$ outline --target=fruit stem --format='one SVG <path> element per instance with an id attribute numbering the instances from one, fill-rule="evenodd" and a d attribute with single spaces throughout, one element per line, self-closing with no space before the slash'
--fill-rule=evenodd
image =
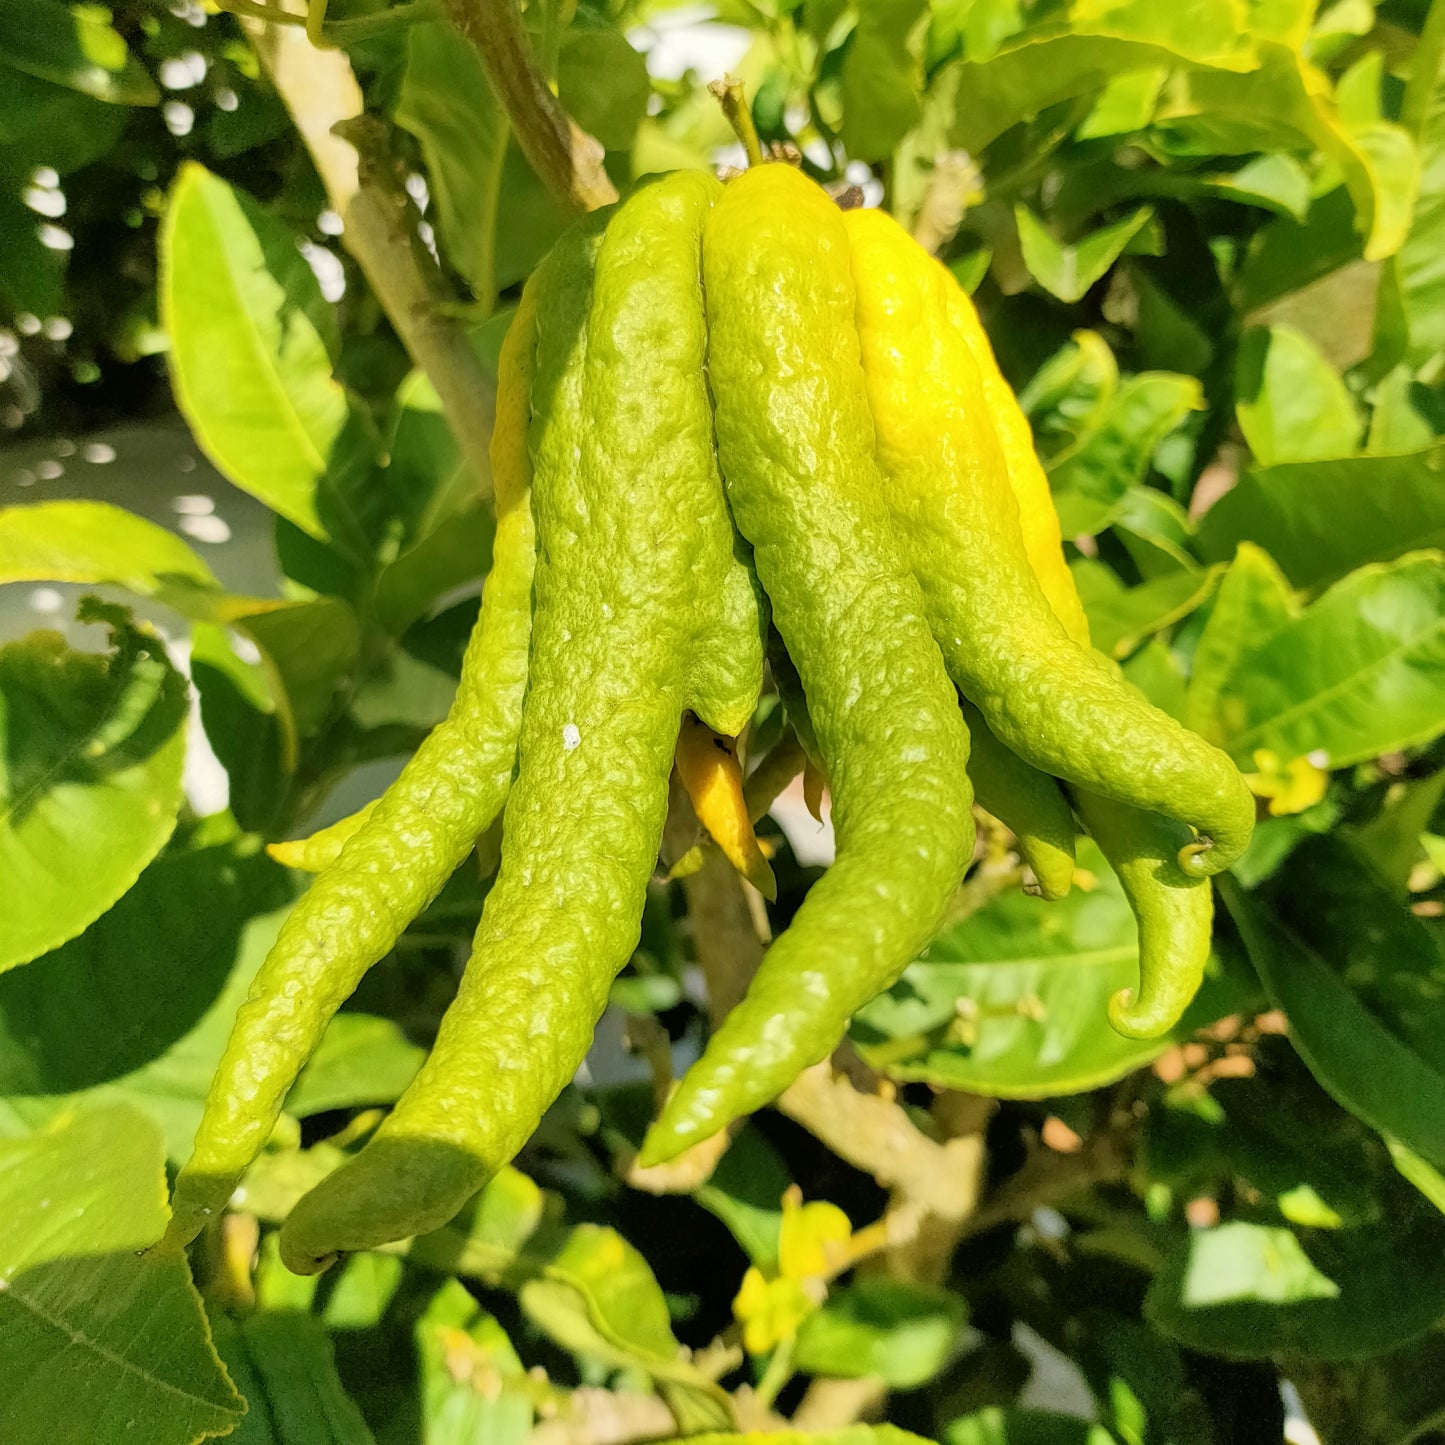
<path id="1" fill-rule="evenodd" d="M 744 147 L 749 167 L 760 165 L 764 159 L 759 139 L 745 95 L 744 82 L 730 76 L 709 83 L 708 89 L 719 103 L 727 120 Z"/>

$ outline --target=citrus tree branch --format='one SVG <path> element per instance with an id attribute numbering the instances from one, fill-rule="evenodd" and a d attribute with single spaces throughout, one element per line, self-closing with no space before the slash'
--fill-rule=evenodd
<path id="1" fill-rule="evenodd" d="M 514 0 L 446 0 L 447 11 L 454 25 L 480 55 L 494 91 L 507 114 L 520 147 L 536 174 L 559 200 L 581 211 L 592 210 L 617 200 L 617 193 L 603 166 L 603 147 L 573 122 L 550 89 L 534 54 Z"/>
<path id="2" fill-rule="evenodd" d="M 315 164 L 332 209 L 343 219 L 342 243 L 360 267 L 413 363 L 429 376 L 464 460 L 483 495 L 490 492 L 489 443 L 494 411 L 494 390 L 461 323 L 444 313 L 445 292 L 435 263 L 416 242 L 407 218 L 405 194 L 384 157 L 384 123 L 364 115 L 362 94 L 346 54 L 338 49 L 316 49 L 301 29 L 267 23 L 252 17 L 242 22 Z"/>

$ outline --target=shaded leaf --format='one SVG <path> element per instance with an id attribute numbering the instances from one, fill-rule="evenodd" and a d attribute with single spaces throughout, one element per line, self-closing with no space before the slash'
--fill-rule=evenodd
<path id="1" fill-rule="evenodd" d="M 1092 641 L 1098 649 L 1117 659 L 1125 658 L 1150 636 L 1183 619 L 1207 601 L 1219 583 L 1224 571 L 1221 566 L 1199 571 L 1175 571 L 1131 588 L 1121 587 L 1107 595 L 1086 598 Z"/>
<path id="2" fill-rule="evenodd" d="M 1301 1231 L 1240 1221 L 1191 1232 L 1170 1255 L 1144 1301 L 1148 1320 L 1189 1347 L 1234 1358 L 1269 1358 L 1292 1352 L 1316 1359 L 1339 1359 L 1384 1352 L 1426 1331 L 1445 1304 L 1445 1220 L 1421 1201 L 1405 1201 L 1380 1224 L 1360 1229 Z"/>
<path id="3" fill-rule="evenodd" d="M 899 1280 L 864 1278 L 830 1293 L 824 1305 L 805 1320 L 797 1335 L 795 1365 L 810 1374 L 851 1378 L 875 1375 L 894 1389 L 916 1389 L 940 1372 L 956 1348 L 964 1323 L 964 1302 L 950 1291 Z"/>
<path id="4" fill-rule="evenodd" d="M 477 52 L 448 24 L 441 21 L 410 26 L 407 36 L 406 64 L 392 114 L 397 124 L 415 136 L 422 152 L 444 254 L 486 308 L 492 304 L 497 293 L 496 257 L 497 228 L 504 170 L 511 133 L 509 122 L 494 96 Z"/>
<path id="5" fill-rule="evenodd" d="M 859 8 L 858 23 L 843 63 L 841 80 L 843 104 L 842 140 L 849 155 L 866 162 L 887 158 L 921 116 L 918 67 L 908 48 L 909 33 L 926 8 L 926 0 L 876 0 Z"/>
<path id="6" fill-rule="evenodd" d="M 216 1348 L 247 1398 L 248 1412 L 229 1439 L 232 1445 L 374 1445 L 373 1437 L 355 1403 L 348 1397 L 336 1370 L 331 1343 L 320 1321 L 302 1312 L 258 1313 L 238 1323 L 222 1316 L 215 1320 Z"/>
<path id="7" fill-rule="evenodd" d="M 51 1445 L 55 1442 L 144 1439 L 157 1445 L 187 1445 L 204 1435 L 226 1433 L 245 1408 L 211 1348 L 206 1321 L 182 1254 L 140 1259 L 136 1251 L 156 1241 L 164 1229 L 166 1188 L 161 1141 L 144 1117 L 126 1108 L 96 1108 L 62 1118 L 48 1131 L 0 1144 L 0 1370 L 13 1385 L 0 1396 L 0 1436 L 10 1445 Z"/>
<path id="8" fill-rule="evenodd" d="M 1331 582 L 1364 563 L 1388 560 L 1408 551 L 1445 544 L 1445 447 L 1434 445 L 1425 450 L 1394 456 L 1357 455 L 1333 460 L 1282 464 L 1250 472 L 1205 515 L 1197 537 L 1206 560 L 1227 560 L 1240 542 L 1248 540 L 1267 550 L 1295 585 L 1309 587 Z"/>
<path id="9" fill-rule="evenodd" d="M 73 89 L 97 100 L 115 104 L 146 106 L 158 104 L 160 96 L 150 76 L 129 52 L 122 36 L 109 24 L 109 13 L 92 4 L 65 5 L 58 0 L 27 0 L 0 10 L 0 62 L 26 74 Z"/>

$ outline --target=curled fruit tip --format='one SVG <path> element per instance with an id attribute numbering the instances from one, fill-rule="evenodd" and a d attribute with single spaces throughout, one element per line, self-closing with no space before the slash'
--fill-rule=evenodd
<path id="1" fill-rule="evenodd" d="M 1219 869 L 1218 865 L 1212 867 L 1208 864 L 1216 861 L 1206 857 L 1215 847 L 1214 840 L 1206 835 L 1201 834 L 1192 841 L 1181 848 L 1178 853 L 1179 867 L 1191 878 L 1202 878 L 1210 876 Z"/>
<path id="2" fill-rule="evenodd" d="M 1135 990 L 1126 987 L 1116 992 L 1109 1000 L 1107 1014 L 1110 1025 L 1118 1033 L 1127 1038 L 1139 1040 L 1151 1040 L 1159 1038 L 1177 1023 L 1181 1010 L 1152 1008 L 1140 1008 L 1135 1002 Z"/>

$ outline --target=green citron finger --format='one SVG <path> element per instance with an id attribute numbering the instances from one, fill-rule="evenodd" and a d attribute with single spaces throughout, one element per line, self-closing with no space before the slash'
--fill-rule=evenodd
<path id="1" fill-rule="evenodd" d="M 450 711 L 289 915 L 239 1011 L 208 1096 L 190 1159 L 179 1173 L 164 1245 L 184 1245 L 225 1205 L 241 1175 L 267 1141 L 290 1088 L 338 1008 L 446 881 L 500 811 L 511 785 L 526 684 L 534 551 L 529 465 L 525 445 L 535 347 L 535 307 L 526 294 L 504 344 L 492 452 L 497 521 L 491 571 L 484 586 L 482 608 L 466 650 L 458 691 Z"/>
<path id="2" fill-rule="evenodd" d="M 857 320 L 880 461 L 890 507 L 951 674 L 1000 739 L 1031 765 L 1096 793 L 1189 823 L 1200 832 L 1180 847 L 1180 867 L 1201 877 L 1227 867 L 1244 851 L 1256 811 L 1252 796 L 1229 757 L 1156 708 L 1091 651 L 1076 644 L 1050 606 L 1025 550 L 1019 510 L 1002 478 L 1008 473 L 977 364 L 962 333 L 949 321 L 949 274 L 884 213 L 858 210 L 846 217 L 858 286 Z"/>
<path id="3" fill-rule="evenodd" d="M 734 630 L 725 664 L 706 655 L 720 640 L 718 598 L 733 589 L 746 622 L 734 537 L 713 453 L 699 269 L 702 221 L 720 188 L 711 178 L 695 173 L 671 177 L 640 189 L 615 213 L 599 243 L 594 219 L 561 240 L 540 275 L 538 373 L 533 409 L 534 502 L 539 538 L 531 676 L 498 877 L 487 899 L 471 960 L 426 1065 L 364 1151 L 297 1204 L 282 1232 L 283 1259 L 295 1271 L 320 1269 L 339 1251 L 367 1248 L 439 1227 L 516 1152 L 584 1058 L 613 979 L 636 947 L 647 882 L 656 864 L 681 716 L 690 707 L 714 726 L 740 728 L 754 709 L 763 674 L 759 615 Z"/>
<path id="4" fill-rule="evenodd" d="M 1033 872 L 1042 896 L 1053 901 L 1066 896 L 1072 885 L 1075 863 L 1075 826 L 1070 807 L 1055 780 L 1027 764 L 995 737 L 979 712 L 963 698 L 960 703 L 971 738 L 969 773 L 978 803 L 1015 834 L 1023 860 Z"/>
<path id="5" fill-rule="evenodd" d="M 295 870 L 318 874 L 336 861 L 345 845 L 364 825 L 380 801 L 375 800 L 359 810 L 301 839 L 283 841 L 267 845 L 266 852 L 276 861 Z"/>
<path id="6" fill-rule="evenodd" d="M 764 165 L 732 182 L 707 221 L 703 255 L 719 457 L 735 522 L 753 548 L 755 565 L 800 680 L 832 790 L 837 859 L 769 950 L 743 1001 L 727 1018 L 666 1106 L 640 1151 L 643 1166 L 663 1162 L 779 1094 L 800 1072 L 833 1050 L 854 1011 L 896 978 L 933 935 L 971 857 L 974 833 L 967 776 L 968 735 L 927 623 L 919 589 L 896 550 L 874 470 L 872 433 L 853 323 L 853 285 L 840 214 L 822 190 L 786 165 Z"/>
<path id="7" fill-rule="evenodd" d="M 1155 1039 L 1175 1026 L 1199 988 L 1210 951 L 1213 916 L 1213 892 L 1209 881 L 1191 878 L 1178 865 L 1178 852 L 1186 830 L 1178 822 L 1085 793 L 1074 796 L 1081 817 L 1118 877 L 1138 923 L 1140 947 L 1139 986 L 1119 991 L 1108 1003 L 1108 1018 L 1115 1031 L 1133 1039 Z"/>

